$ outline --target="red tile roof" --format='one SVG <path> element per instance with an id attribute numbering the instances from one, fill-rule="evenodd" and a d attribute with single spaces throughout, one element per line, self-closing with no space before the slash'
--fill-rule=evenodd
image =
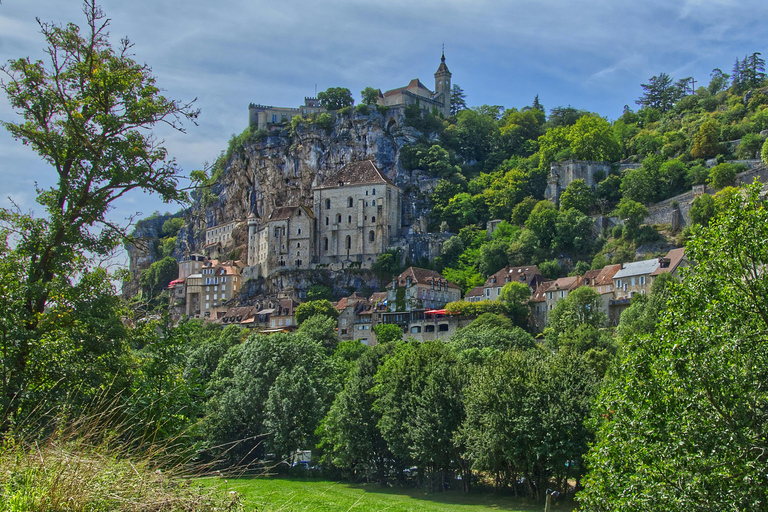
<path id="1" fill-rule="evenodd" d="M 674 272 L 683 261 L 685 261 L 685 248 L 677 248 L 669 251 L 664 259 L 660 258 L 659 260 L 660 264 L 651 274 L 651 276 L 656 276 L 666 272 Z"/>

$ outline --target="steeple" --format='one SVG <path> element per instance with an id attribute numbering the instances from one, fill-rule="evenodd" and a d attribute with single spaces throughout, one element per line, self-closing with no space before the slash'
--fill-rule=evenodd
<path id="1" fill-rule="evenodd" d="M 446 117 L 450 115 L 451 78 L 452 74 L 448 69 L 445 63 L 444 45 L 441 58 L 441 62 L 435 74 L 435 99 L 440 100 L 443 104 L 440 112 Z"/>

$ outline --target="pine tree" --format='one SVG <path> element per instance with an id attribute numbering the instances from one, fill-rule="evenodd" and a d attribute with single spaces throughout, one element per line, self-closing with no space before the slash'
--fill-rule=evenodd
<path id="1" fill-rule="evenodd" d="M 462 88 L 458 84 L 454 84 L 452 88 L 451 97 L 450 115 L 455 116 L 459 111 L 467 109 L 466 96 Z"/>

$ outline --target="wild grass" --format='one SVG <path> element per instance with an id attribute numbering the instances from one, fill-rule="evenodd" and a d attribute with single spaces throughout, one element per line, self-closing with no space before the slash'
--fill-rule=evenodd
<path id="1" fill-rule="evenodd" d="M 104 412 L 56 422 L 56 427 L 41 435 L 29 428 L 16 428 L 5 433 L 0 444 L 0 512 L 86 512 L 117 511 L 121 512 L 238 511 L 242 509 L 240 496 L 235 492 L 200 484 L 195 478 L 209 473 L 208 467 L 194 464 L 183 448 L 184 440 L 178 438 L 158 443 L 145 436 L 139 438 L 129 435 L 130 418 L 121 417 L 120 409 L 113 409 Z"/>

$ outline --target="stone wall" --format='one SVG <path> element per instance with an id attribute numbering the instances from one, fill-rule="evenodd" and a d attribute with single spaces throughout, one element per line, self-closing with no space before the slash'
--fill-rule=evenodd
<path id="1" fill-rule="evenodd" d="M 612 163 L 601 161 L 590 161 L 569 160 L 561 162 L 552 162 L 545 197 L 549 200 L 557 205 L 561 192 L 565 190 L 570 183 L 577 179 L 583 179 L 588 187 L 592 187 L 596 186 L 595 173 L 602 172 L 606 177 L 610 172 L 612 167 Z"/>
<path id="2" fill-rule="evenodd" d="M 705 186 L 700 186 L 691 191 L 685 193 L 652 205 L 648 208 L 649 214 L 645 221 L 647 224 L 671 224 L 674 230 L 681 229 L 691 224 L 690 209 L 696 196 L 702 193 L 715 194 L 716 190 L 710 188 Z M 761 183 L 768 183 L 768 166 L 763 164 L 738 174 L 735 181 L 737 186 L 751 184 L 755 178 Z"/>

